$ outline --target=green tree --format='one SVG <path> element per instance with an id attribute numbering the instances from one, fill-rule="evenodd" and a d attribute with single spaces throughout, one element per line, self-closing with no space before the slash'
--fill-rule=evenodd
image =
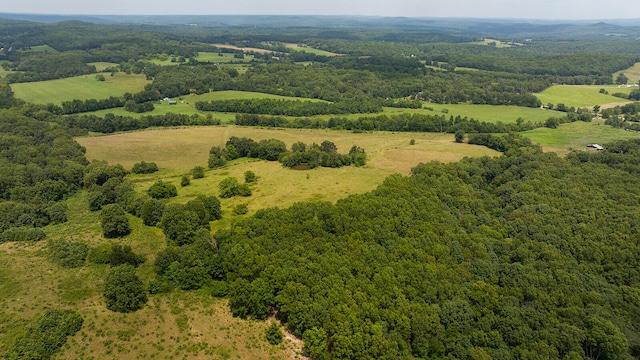
<path id="1" fill-rule="evenodd" d="M 461 143 L 464 141 L 465 133 L 461 130 L 457 130 L 455 134 L 455 142 L 457 143 Z"/>
<path id="2" fill-rule="evenodd" d="M 182 188 L 183 187 L 190 185 L 190 179 L 189 175 L 183 175 L 181 179 L 181 180 L 180 184 Z"/>
<path id="3" fill-rule="evenodd" d="M 278 345 L 282 342 L 283 338 L 283 334 L 278 323 L 274 321 L 271 324 L 266 330 L 265 333 L 266 340 L 272 345 Z"/>
<path id="4" fill-rule="evenodd" d="M 110 269 L 107 275 L 104 285 L 104 295 L 107 308 L 112 311 L 121 312 L 130 312 L 135 311 L 143 307 L 147 301 L 147 295 L 143 284 L 136 274 L 135 268 L 127 263 Z"/>
<path id="5" fill-rule="evenodd" d="M 609 320 L 596 316 L 592 316 L 587 319 L 587 328 L 585 346 L 585 352 L 588 357 L 592 359 L 597 359 L 612 360 L 623 359 L 628 356 L 628 341 L 625 335 Z"/>
<path id="6" fill-rule="evenodd" d="M 199 179 L 204 177 L 204 173 L 205 169 L 201 166 L 196 166 L 191 170 L 191 174 L 194 179 Z"/>
<path id="7" fill-rule="evenodd" d="M 111 238 L 123 237 L 129 234 L 131 230 L 126 212 L 124 210 L 119 204 L 110 204 L 103 207 L 101 214 L 101 225 L 104 237 Z"/>
<path id="8" fill-rule="evenodd" d="M 615 80 L 615 83 L 619 85 L 627 84 L 629 80 L 627 76 L 623 73 L 619 73 Z"/>
<path id="9" fill-rule="evenodd" d="M 177 189 L 174 184 L 167 183 L 161 180 L 157 180 L 148 190 L 148 193 L 152 198 L 157 199 L 162 199 L 169 198 L 177 196 Z"/>
<path id="10" fill-rule="evenodd" d="M 224 179 L 219 183 L 220 197 L 223 198 L 228 198 L 236 196 L 251 196 L 251 189 L 245 184 L 240 184 L 237 179 L 238 178 L 232 177 L 228 177 Z"/>
<path id="11" fill-rule="evenodd" d="M 254 172 L 252 171 L 247 171 L 244 173 L 244 177 L 245 183 L 252 183 L 256 181 L 256 176 Z"/>

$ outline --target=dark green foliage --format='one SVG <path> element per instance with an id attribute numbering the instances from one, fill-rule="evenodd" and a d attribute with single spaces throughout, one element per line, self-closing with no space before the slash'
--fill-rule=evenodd
<path id="1" fill-rule="evenodd" d="M 233 177 L 229 177 L 222 180 L 219 184 L 220 198 L 228 198 L 236 196 L 251 196 L 251 189 L 245 184 L 240 184 L 237 179 L 238 178 Z"/>
<path id="2" fill-rule="evenodd" d="M 126 212 L 124 210 L 119 204 L 109 204 L 104 207 L 101 212 L 101 225 L 104 237 L 111 238 L 123 237 L 129 234 L 131 230 Z"/>
<path id="3" fill-rule="evenodd" d="M 13 227 L 6 230 L 0 234 L 0 243 L 6 242 L 27 241 L 31 241 L 33 242 L 43 240 L 46 236 L 45 232 L 42 229 L 30 227 Z"/>
<path id="4" fill-rule="evenodd" d="M 135 311 L 143 307 L 147 300 L 146 292 L 143 284 L 137 276 L 134 267 L 128 264 L 124 264 L 110 269 L 105 280 L 104 289 L 104 294 L 106 306 L 109 310 L 123 313 Z"/>
<path id="5" fill-rule="evenodd" d="M 63 204 L 57 203 L 50 206 L 47 210 L 49 218 L 52 224 L 59 224 L 63 223 L 67 221 L 67 206 Z"/>
<path id="6" fill-rule="evenodd" d="M 128 264 L 134 267 L 136 267 L 141 264 L 146 260 L 143 255 L 135 254 L 132 250 L 130 246 L 126 245 L 112 244 L 108 257 L 109 259 L 109 264 L 113 267 L 125 264 Z"/>
<path id="7" fill-rule="evenodd" d="M 164 199 L 177 196 L 177 188 L 172 184 L 161 181 L 163 180 L 158 180 L 148 189 L 148 193 L 152 198 L 157 199 Z"/>
<path id="8" fill-rule="evenodd" d="M 50 359 L 65 344 L 68 337 L 73 335 L 81 329 L 83 323 L 83 319 L 77 311 L 71 310 L 49 309 L 42 314 L 35 316 L 26 327 L 9 345 L 5 353 L 3 358 L 7 360 L 32 359 Z"/>
<path id="9" fill-rule="evenodd" d="M 227 282 L 223 281 L 219 281 L 213 280 L 215 281 L 211 281 L 210 285 L 211 289 L 211 293 L 213 297 L 220 298 L 226 297 L 228 293 L 228 287 Z"/>
<path id="10" fill-rule="evenodd" d="M 196 166 L 191 170 L 191 174 L 194 179 L 199 179 L 204 177 L 204 168 L 200 166 Z"/>
<path id="11" fill-rule="evenodd" d="M 640 275 L 634 260 L 640 255 L 634 236 L 640 221 L 640 190 L 624 185 L 636 182 L 640 171 L 636 165 L 640 146 L 636 140 L 610 144 L 602 152 L 575 152 L 566 159 L 542 152 L 519 135 L 483 139 L 505 152 L 503 157 L 470 159 L 450 164 L 431 163 L 417 166 L 410 177 L 391 176 L 374 192 L 341 200 L 337 204 L 301 203 L 284 210 L 262 209 L 236 227 L 215 234 L 229 288 L 230 309 L 235 316 L 264 319 L 274 307 L 284 326 L 305 341 L 305 349 L 313 358 L 352 358 L 411 357 L 428 358 L 484 356 L 510 358 L 535 356 L 623 359 L 639 344 L 637 322 L 633 321 L 640 308 L 638 287 Z"/>
<path id="12" fill-rule="evenodd" d="M 274 322 L 272 322 L 270 326 L 266 329 L 265 334 L 266 339 L 269 344 L 274 345 L 279 345 L 283 340 L 283 334 L 278 323 Z"/>
<path id="13" fill-rule="evenodd" d="M 196 212 L 189 209 L 184 205 L 180 204 L 171 204 L 164 210 L 161 222 L 161 226 L 169 244 L 183 245 L 188 244 L 193 242 L 199 229 L 203 226 L 203 222 Z"/>
<path id="14" fill-rule="evenodd" d="M 189 175 L 183 175 L 180 183 L 181 187 L 184 187 L 190 185 L 191 182 L 190 179 Z"/>
<path id="15" fill-rule="evenodd" d="M 135 163 L 132 169 L 132 173 L 139 174 L 148 174 L 156 172 L 159 170 L 157 165 L 153 162 L 148 163 L 144 161 L 140 161 L 142 162 Z"/>
<path id="16" fill-rule="evenodd" d="M 89 246 L 85 243 L 80 241 L 62 240 L 49 240 L 47 244 L 50 255 L 53 262 L 61 266 L 61 267 L 72 268 L 83 266 L 87 257 L 89 250 Z"/>
<path id="17" fill-rule="evenodd" d="M 219 279 L 222 275 L 222 271 L 219 257 L 217 253 L 217 242 L 206 233 L 201 232 L 193 243 L 179 247 L 168 247 L 164 250 L 158 253 L 154 265 L 154 270 L 159 276 L 162 281 L 167 282 L 173 286 L 186 290 L 199 289 L 212 279 Z M 226 289 L 226 285 L 217 285 Z"/>
<path id="18" fill-rule="evenodd" d="M 244 176 L 245 183 L 252 183 L 256 181 L 257 179 L 256 174 L 252 171 L 245 171 Z"/>
<path id="19" fill-rule="evenodd" d="M 465 137 L 465 133 L 461 130 L 457 130 L 454 137 L 456 143 L 461 143 L 463 142 Z"/>
<path id="20" fill-rule="evenodd" d="M 162 218 L 164 211 L 166 207 L 163 202 L 155 199 L 149 199 L 145 201 L 141 208 L 140 217 L 145 225 L 150 226 L 154 226 L 158 224 Z"/>
<path id="21" fill-rule="evenodd" d="M 150 294 L 158 294 L 171 292 L 173 289 L 172 284 L 165 280 L 158 279 L 151 281 L 148 286 L 148 290 Z"/>

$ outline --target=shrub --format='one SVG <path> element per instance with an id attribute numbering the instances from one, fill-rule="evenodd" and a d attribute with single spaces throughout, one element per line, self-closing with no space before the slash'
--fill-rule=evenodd
<path id="1" fill-rule="evenodd" d="M 456 143 L 462 143 L 465 137 L 465 133 L 461 130 L 457 130 L 454 136 L 454 138 Z"/>
<path id="2" fill-rule="evenodd" d="M 236 196 L 251 196 L 251 189 L 245 184 L 240 184 L 237 179 L 238 178 L 233 177 L 229 177 L 224 179 L 219 183 L 220 195 L 221 198 L 228 198 Z"/>
<path id="3" fill-rule="evenodd" d="M 195 179 L 203 178 L 204 176 L 204 168 L 200 166 L 195 166 L 191 171 L 192 177 Z"/>
<path id="4" fill-rule="evenodd" d="M 235 206 L 233 210 L 233 214 L 238 215 L 243 215 L 248 213 L 248 205 L 246 204 L 239 204 Z"/>
<path id="5" fill-rule="evenodd" d="M 190 179 L 188 175 L 183 175 L 181 179 L 181 181 L 180 185 L 183 187 L 190 185 Z"/>
<path id="6" fill-rule="evenodd" d="M 266 338 L 269 343 L 273 345 L 277 345 L 281 343 L 282 343 L 283 338 L 283 334 L 279 326 L 276 322 L 272 322 L 272 323 L 266 330 Z"/>
<path id="7" fill-rule="evenodd" d="M 245 183 L 252 183 L 256 181 L 256 176 L 254 172 L 252 171 L 246 171 L 244 174 Z"/>
<path id="8" fill-rule="evenodd" d="M 6 230 L 0 234 L 0 243 L 6 242 L 25 241 L 39 241 L 45 238 L 46 236 L 45 232 L 42 229 L 30 227 L 14 227 Z"/>
<path id="9" fill-rule="evenodd" d="M 128 264 L 112 267 L 106 277 L 104 288 L 104 294 L 106 306 L 109 310 L 120 312 L 131 312 L 142 308 L 147 301 L 147 296 L 142 282 L 137 276 L 135 272 L 135 268 Z"/>
<path id="10" fill-rule="evenodd" d="M 102 209 L 101 216 L 101 225 L 104 237 L 109 238 L 113 238 L 122 237 L 128 235 L 131 231 L 128 219 L 125 210 L 118 204 L 109 204 Z"/>
<path id="11" fill-rule="evenodd" d="M 148 163 L 144 161 L 142 161 L 138 163 L 135 163 L 132 169 L 132 172 L 136 174 L 148 174 L 156 172 L 159 170 L 157 164 L 153 162 Z"/>
<path id="12" fill-rule="evenodd" d="M 63 204 L 58 203 L 51 205 L 47 210 L 47 211 L 50 221 L 54 224 L 59 224 L 63 223 L 67 221 L 67 206 Z"/>
<path id="13" fill-rule="evenodd" d="M 228 293 L 228 286 L 227 282 L 223 281 L 212 280 L 211 285 L 211 293 L 213 297 L 220 298 L 226 297 Z"/>
<path id="14" fill-rule="evenodd" d="M 177 196 L 177 188 L 172 184 L 163 182 L 162 180 L 159 180 L 149 188 L 148 192 L 151 197 L 155 199 L 160 199 L 169 198 Z"/>
<path id="15" fill-rule="evenodd" d="M 50 240 L 47 244 L 51 257 L 52 261 L 62 267 L 71 268 L 79 267 L 84 265 L 86 259 L 89 251 L 89 247 L 86 243 L 78 241 L 72 241 L 60 240 L 54 241 Z"/>

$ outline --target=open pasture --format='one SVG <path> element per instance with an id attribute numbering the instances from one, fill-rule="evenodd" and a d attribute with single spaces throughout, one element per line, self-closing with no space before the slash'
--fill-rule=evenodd
<path id="1" fill-rule="evenodd" d="M 92 63 L 88 63 L 88 65 L 92 65 L 96 67 L 96 69 L 98 72 L 102 72 L 106 69 L 109 68 L 113 68 L 118 66 L 119 65 L 115 63 L 105 62 L 90 62 Z"/>
<path id="2" fill-rule="evenodd" d="M 248 62 L 254 59 L 254 57 L 250 55 L 245 55 L 243 59 L 234 58 L 234 54 L 228 53 L 206 52 L 199 52 L 196 60 L 200 62 L 208 62 L 213 63 L 226 64 L 232 62 Z"/>
<path id="3" fill-rule="evenodd" d="M 239 47 L 234 45 L 224 44 L 211 44 L 214 46 L 218 48 L 225 48 L 229 49 L 240 50 L 249 52 L 262 53 L 271 53 L 274 51 L 264 49 L 248 47 Z"/>
<path id="4" fill-rule="evenodd" d="M 63 79 L 26 83 L 19 83 L 10 85 L 16 97 L 32 103 L 43 104 L 51 103 L 55 104 L 59 104 L 63 101 L 94 99 L 100 99 L 107 98 L 111 96 L 121 96 L 127 92 L 134 93 L 143 90 L 145 85 L 150 82 L 143 75 L 116 73 L 112 76 L 105 76 L 105 81 L 97 81 L 95 74 L 83 76 L 79 76 Z"/>
<path id="5" fill-rule="evenodd" d="M 562 103 L 569 107 L 586 107 L 590 109 L 595 105 L 599 105 L 606 108 L 608 104 L 625 102 L 626 100 L 610 95 L 617 92 L 624 93 L 628 93 L 633 89 L 626 87 L 619 87 L 616 85 L 556 85 L 544 90 L 543 92 L 535 94 L 543 104 L 551 103 L 555 105 Z M 606 90 L 608 94 L 599 93 L 601 88 Z"/>
<path id="6" fill-rule="evenodd" d="M 59 51 L 55 49 L 48 45 L 39 45 L 37 46 L 33 46 L 31 47 L 27 50 L 19 50 L 20 52 L 39 53 L 59 53 Z"/>
<path id="7" fill-rule="evenodd" d="M 580 150 L 585 148 L 587 144 L 596 143 L 601 144 L 625 139 L 640 138 L 640 134 L 615 128 L 605 125 L 603 120 L 596 120 L 587 123 L 579 121 L 560 125 L 557 129 L 541 128 L 521 133 L 531 139 L 533 143 L 540 144 L 544 151 L 553 151 L 563 155 L 573 150 Z"/>
<path id="8" fill-rule="evenodd" d="M 314 48 L 303 44 L 285 43 L 283 44 L 288 48 L 289 48 L 293 49 L 297 51 L 301 51 L 318 55 L 325 56 L 338 56 L 342 54 L 339 54 Z"/>
<path id="9" fill-rule="evenodd" d="M 619 74 L 622 73 L 629 79 L 628 83 L 630 84 L 635 83 L 637 84 L 640 80 L 640 62 L 638 62 L 628 69 L 623 70 L 615 73 L 613 75 L 613 79 L 616 79 Z"/>

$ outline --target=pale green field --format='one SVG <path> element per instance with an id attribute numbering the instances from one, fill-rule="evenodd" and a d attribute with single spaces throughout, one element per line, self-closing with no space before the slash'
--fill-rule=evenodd
<path id="1" fill-rule="evenodd" d="M 297 51 L 301 51 L 318 55 L 325 56 L 336 56 L 341 55 L 335 53 L 318 49 L 304 45 L 300 46 L 299 44 L 289 43 L 284 43 L 285 46 L 289 48 L 293 49 Z"/>
<path id="2" fill-rule="evenodd" d="M 640 138 L 640 134 L 615 128 L 605 125 L 603 120 L 595 120 L 589 123 L 579 121 L 561 125 L 556 129 L 542 128 L 520 133 L 533 141 L 533 142 L 542 146 L 544 151 L 553 151 L 562 155 L 567 153 L 572 150 L 580 150 L 585 148 L 587 144 L 596 143 L 601 144 L 623 139 L 636 139 Z"/>
<path id="3" fill-rule="evenodd" d="M 36 46 L 31 47 L 31 49 L 27 50 L 19 50 L 22 52 L 41 52 L 56 53 L 60 53 L 57 50 L 47 45 L 40 45 Z"/>
<path id="4" fill-rule="evenodd" d="M 474 42 L 473 43 L 473 44 L 484 45 L 488 46 L 490 43 L 495 42 L 496 46 L 496 48 L 509 48 L 515 46 L 519 46 L 523 44 L 516 43 L 512 45 L 510 42 L 503 42 L 499 40 L 495 39 L 489 39 L 487 38 L 482 41 Z"/>
<path id="5" fill-rule="evenodd" d="M 617 72 L 613 74 L 613 79 L 615 80 L 620 73 L 624 73 L 627 78 L 629 78 L 628 84 L 634 83 L 638 83 L 640 80 L 640 62 L 639 62 L 635 64 L 631 68 Z"/>
<path id="6" fill-rule="evenodd" d="M 103 62 L 91 62 L 93 63 L 88 63 L 88 65 L 93 65 L 95 66 L 97 71 L 99 72 L 103 72 L 106 68 L 119 66 L 115 63 Z"/>
<path id="7" fill-rule="evenodd" d="M 105 82 L 96 81 L 96 74 L 62 79 L 28 83 L 20 83 L 11 85 L 16 97 L 32 103 L 45 104 L 49 103 L 58 104 L 63 101 L 107 98 L 111 96 L 122 96 L 125 92 L 135 93 L 143 90 L 145 85 L 150 82 L 142 75 L 117 73 L 113 76 L 105 76 Z"/>
<path id="8" fill-rule="evenodd" d="M 239 62 L 237 61 L 249 62 L 255 58 L 250 55 L 245 55 L 243 59 L 234 58 L 233 54 L 227 53 L 221 53 L 222 57 L 218 52 L 199 52 L 196 58 L 199 62 L 205 62 L 218 63 L 225 64 L 231 62 Z"/>
<path id="9" fill-rule="evenodd" d="M 549 103 L 556 105 L 562 103 L 569 107 L 587 107 L 591 109 L 594 105 L 600 105 L 604 108 L 611 104 L 616 104 L 629 102 L 620 98 L 612 96 L 611 94 L 618 92 L 625 93 L 629 93 L 632 89 L 625 87 L 619 87 L 616 85 L 557 85 L 549 88 L 540 93 L 534 94 L 545 105 Z M 610 95 L 598 93 L 599 90 L 604 88 Z"/>

